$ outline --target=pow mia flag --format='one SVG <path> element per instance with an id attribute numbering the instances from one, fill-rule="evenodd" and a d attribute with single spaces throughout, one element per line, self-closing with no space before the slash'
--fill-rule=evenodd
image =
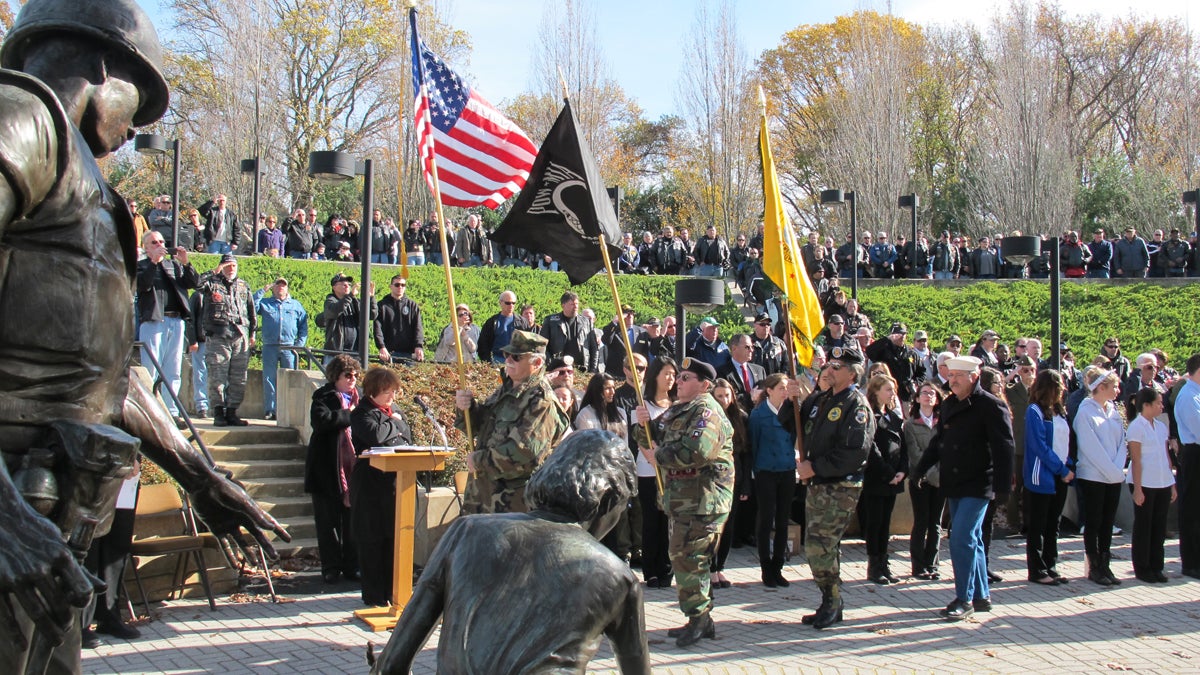
<path id="1" fill-rule="evenodd" d="M 506 218 L 488 238 L 498 243 L 514 245 L 551 256 L 567 274 L 572 286 L 583 283 L 604 267 L 599 241 L 600 233 L 605 236 L 610 258 L 615 259 L 620 255 L 621 230 L 594 158 L 581 135 L 567 101 L 536 156 L 527 181 Z"/>

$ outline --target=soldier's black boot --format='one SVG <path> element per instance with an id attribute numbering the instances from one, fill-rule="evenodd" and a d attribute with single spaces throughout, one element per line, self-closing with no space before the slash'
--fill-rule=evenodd
<path id="1" fill-rule="evenodd" d="M 213 409 L 213 426 L 220 427 L 228 426 L 229 424 L 226 418 L 226 408 L 223 406 L 215 406 Z"/>
<path id="2" fill-rule="evenodd" d="M 248 426 L 249 422 L 237 416 L 237 408 L 225 408 L 225 420 L 229 426 Z"/>
<path id="3" fill-rule="evenodd" d="M 843 603 L 840 597 L 840 591 L 836 586 L 823 590 L 822 603 L 815 614 L 812 624 L 816 629 L 825 629 L 843 620 Z"/>
<path id="4" fill-rule="evenodd" d="M 688 624 L 683 628 L 683 632 L 676 638 L 676 645 L 679 647 L 686 647 L 694 644 L 704 638 L 715 639 L 715 625 L 709 612 L 699 616 L 689 618 Z"/>

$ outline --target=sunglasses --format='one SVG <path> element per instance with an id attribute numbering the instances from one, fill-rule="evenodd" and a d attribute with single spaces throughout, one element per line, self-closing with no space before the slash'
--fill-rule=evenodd
<path id="1" fill-rule="evenodd" d="M 501 301 L 501 305 L 502 304 L 506 306 L 512 306 L 516 303 L 512 301 Z"/>
<path id="2" fill-rule="evenodd" d="M 354 372 L 345 372 L 340 376 L 344 379 L 351 380 L 355 380 L 358 378 L 358 374 Z"/>
<path id="3" fill-rule="evenodd" d="M 826 369 L 830 369 L 836 371 L 842 370 L 846 367 L 844 364 L 837 362 L 830 362 L 823 367 Z"/>
<path id="4" fill-rule="evenodd" d="M 689 373 L 683 373 L 676 377 L 677 382 L 688 382 L 694 380 L 698 380 L 698 377 L 693 374 Z"/>
<path id="5" fill-rule="evenodd" d="M 392 283 L 392 287 L 406 287 L 407 283 L 403 282 Z"/>
<path id="6" fill-rule="evenodd" d="M 525 354 L 520 354 L 516 355 L 512 354 L 506 354 L 505 357 L 506 361 L 511 361 L 515 363 L 521 362 L 527 355 Z"/>
<path id="7" fill-rule="evenodd" d="M 1025 348 L 1027 347 L 1027 343 L 1016 343 L 1015 346 L 1017 348 Z"/>

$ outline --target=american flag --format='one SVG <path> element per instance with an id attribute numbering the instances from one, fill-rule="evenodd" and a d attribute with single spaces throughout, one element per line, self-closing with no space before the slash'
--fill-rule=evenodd
<path id="1" fill-rule="evenodd" d="M 447 206 L 468 207 L 482 205 L 495 209 L 524 186 L 537 151 L 525 133 L 467 85 L 462 78 L 421 42 L 418 36 L 415 11 L 410 13 L 412 36 L 414 90 L 416 94 L 415 119 L 419 153 L 426 181 L 433 191 L 433 162 L 436 157 L 442 204 Z"/>

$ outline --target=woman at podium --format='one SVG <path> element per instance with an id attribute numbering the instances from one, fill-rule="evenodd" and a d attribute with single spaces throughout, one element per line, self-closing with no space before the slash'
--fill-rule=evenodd
<path id="1" fill-rule="evenodd" d="M 351 528 L 358 550 L 363 602 L 369 606 L 388 606 L 392 597 L 395 503 L 396 494 L 395 475 L 372 467 L 363 453 L 374 447 L 412 444 L 410 427 L 399 410 L 392 405 L 401 384 L 399 374 L 390 367 L 378 366 L 368 370 L 362 385 L 362 399 L 351 415 L 351 430 L 354 449 L 359 458 L 350 479 L 351 513 Z"/>

